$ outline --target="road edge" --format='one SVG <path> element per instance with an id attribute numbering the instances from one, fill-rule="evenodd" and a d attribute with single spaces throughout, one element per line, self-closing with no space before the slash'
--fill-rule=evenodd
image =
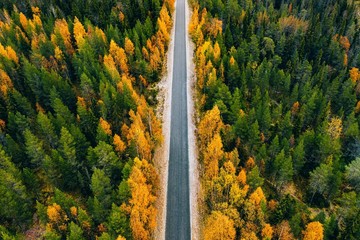
<path id="1" fill-rule="evenodd" d="M 159 103 L 157 107 L 157 117 L 161 119 L 162 125 L 162 132 L 164 140 L 160 147 L 158 147 L 155 153 L 154 159 L 156 169 L 159 171 L 160 187 L 156 204 L 157 211 L 157 226 L 154 232 L 154 239 L 165 240 L 167 203 L 167 189 L 168 173 L 170 150 L 171 121 L 172 86 L 173 76 L 173 69 L 174 49 L 175 35 L 176 13 L 176 7 L 175 7 L 172 16 L 173 24 L 170 36 L 170 42 L 168 48 L 166 60 L 166 67 L 164 70 L 162 80 L 156 85 L 159 90 L 157 97 Z M 174 5 L 176 6 L 176 0 Z"/>
<path id="2" fill-rule="evenodd" d="M 194 104 L 196 77 L 194 73 L 195 66 L 194 65 L 193 58 L 194 44 L 190 38 L 188 28 L 192 11 L 191 10 L 188 3 L 188 0 L 185 0 L 185 16 L 186 44 L 186 60 L 187 92 L 187 104 L 188 126 L 188 145 L 189 173 L 189 182 L 190 194 L 189 198 L 190 204 L 190 219 L 191 235 L 191 239 L 195 240 L 199 239 L 199 219 L 198 196 L 200 183 L 199 180 L 199 176 L 197 156 L 197 143 L 195 135 L 195 111 Z"/>

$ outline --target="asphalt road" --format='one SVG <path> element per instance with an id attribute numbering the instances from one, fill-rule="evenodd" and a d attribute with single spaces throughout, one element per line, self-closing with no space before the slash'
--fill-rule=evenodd
<path id="1" fill-rule="evenodd" d="M 186 53 L 185 1 L 187 0 L 176 0 L 176 7 L 175 39 L 174 50 L 172 92 L 171 115 L 169 172 L 168 179 L 166 225 L 166 240 L 191 240 L 190 219 L 189 186 L 189 169 L 188 146 L 187 91 L 186 90 L 187 79 L 186 72 Z"/>

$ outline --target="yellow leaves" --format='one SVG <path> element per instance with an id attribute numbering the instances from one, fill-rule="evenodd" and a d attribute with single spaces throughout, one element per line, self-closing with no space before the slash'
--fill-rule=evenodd
<path id="1" fill-rule="evenodd" d="M 51 37 L 51 39 L 54 45 L 58 45 L 60 39 L 57 39 L 57 35 L 58 33 L 61 37 L 63 41 L 66 48 L 67 53 L 70 55 L 74 53 L 74 50 L 71 43 L 71 35 L 69 29 L 68 24 L 65 19 L 57 19 L 55 22 L 54 30 L 54 34 Z"/>
<path id="2" fill-rule="evenodd" d="M 219 59 L 221 54 L 221 50 L 219 45 L 217 41 L 216 42 L 214 45 L 214 49 L 213 54 L 214 52 L 214 59 L 216 63 Z"/>
<path id="3" fill-rule="evenodd" d="M 342 121 L 341 119 L 337 117 L 332 117 L 334 118 L 331 118 L 328 124 L 327 132 L 330 136 L 333 139 L 337 139 L 341 136 L 342 130 Z"/>
<path id="4" fill-rule="evenodd" d="M 103 59 L 104 63 L 104 65 L 106 69 L 110 75 L 113 80 L 118 81 L 120 80 L 120 75 L 116 67 L 116 65 L 114 59 L 111 55 L 105 55 Z"/>
<path id="5" fill-rule="evenodd" d="M 217 133 L 210 142 L 206 149 L 205 153 L 204 154 L 204 158 L 205 176 L 209 179 L 211 179 L 218 176 L 219 167 L 218 164 L 219 160 L 221 160 L 224 155 L 223 148 L 223 146 L 220 135 Z"/>
<path id="6" fill-rule="evenodd" d="M 214 240 L 223 239 L 230 240 L 235 239 L 236 232 L 235 229 L 233 220 L 230 219 L 225 215 L 218 211 L 213 211 L 209 217 L 207 218 L 205 222 L 204 237 L 205 240 Z"/>
<path id="7" fill-rule="evenodd" d="M 204 149 L 216 134 L 220 133 L 220 131 L 224 126 L 220 116 L 220 112 L 217 106 L 215 105 L 213 109 L 206 112 L 204 116 L 199 123 L 198 127 L 198 131 L 200 143 L 200 149 Z"/>
<path id="8" fill-rule="evenodd" d="M 121 154 L 122 153 L 123 153 L 126 147 L 126 145 L 125 144 L 117 134 L 115 134 L 113 140 L 113 144 L 115 148 L 116 151 Z"/>
<path id="9" fill-rule="evenodd" d="M 273 235 L 273 230 L 270 224 L 265 224 L 265 225 L 262 230 L 261 233 L 261 237 L 262 235 L 263 239 L 267 240 L 271 240 Z"/>
<path id="10" fill-rule="evenodd" d="M 165 24 L 166 28 L 166 32 L 169 33 L 171 29 L 172 25 L 172 21 L 170 16 L 169 15 L 168 11 L 164 4 L 161 9 L 159 15 L 160 20 Z"/>
<path id="11" fill-rule="evenodd" d="M 350 80 L 351 79 L 353 83 L 355 83 L 360 80 L 360 72 L 358 68 L 354 67 L 352 68 L 351 68 L 349 72 L 350 76 Z"/>
<path id="12" fill-rule="evenodd" d="M 110 45 L 110 49 L 109 51 L 114 60 L 114 61 L 119 68 L 120 68 L 121 72 L 126 74 L 129 72 L 128 61 L 126 54 L 124 49 L 120 47 L 112 40 L 111 39 Z"/>
<path id="13" fill-rule="evenodd" d="M 85 41 L 84 39 L 86 35 L 86 32 L 84 27 L 80 21 L 79 21 L 77 17 L 75 17 L 74 24 L 74 35 L 78 48 L 80 49 L 83 45 Z"/>
<path id="14" fill-rule="evenodd" d="M 109 123 L 101 117 L 100 118 L 99 124 L 102 129 L 106 134 L 110 136 L 111 135 L 112 135 L 111 127 Z"/>
<path id="15" fill-rule="evenodd" d="M 308 26 L 308 22 L 297 18 L 292 15 L 291 15 L 287 17 L 283 17 L 279 19 L 279 25 L 281 30 L 284 31 L 292 32 L 296 32 L 300 30 L 304 32 L 307 30 Z"/>
<path id="16" fill-rule="evenodd" d="M 145 126 L 142 121 L 141 117 L 139 114 L 135 114 L 131 109 L 129 113 L 132 123 L 130 127 L 127 132 L 126 138 L 127 138 L 129 144 L 133 141 L 135 145 L 137 153 L 138 156 L 145 159 L 151 159 L 151 147 L 150 143 L 151 143 L 149 134 L 146 130 Z"/>
<path id="17" fill-rule="evenodd" d="M 317 221 L 315 222 L 310 222 L 306 227 L 305 231 L 303 231 L 303 236 L 304 234 L 303 240 L 321 240 L 324 238 L 323 235 L 323 227 L 321 223 Z"/>
<path id="18" fill-rule="evenodd" d="M 124 43 L 125 47 L 124 45 L 125 49 L 125 52 L 130 55 L 133 55 L 134 53 L 135 48 L 134 45 L 131 40 L 127 37 L 125 37 L 125 45 Z"/>
<path id="19" fill-rule="evenodd" d="M 125 240 L 127 239 L 123 237 L 120 235 L 115 239 L 118 240 Z"/>
<path id="20" fill-rule="evenodd" d="M 149 165 L 147 161 L 145 160 L 140 161 L 137 157 L 134 160 L 134 165 L 128 181 L 131 191 L 131 198 L 129 202 L 131 207 L 130 212 L 130 223 L 134 239 L 143 239 L 145 240 L 150 239 L 152 231 L 156 228 L 156 213 L 157 211 L 154 205 L 156 198 L 152 193 L 152 185 L 147 183 L 148 179 L 142 170 L 145 170 L 147 165 Z"/>
<path id="21" fill-rule="evenodd" d="M 262 201 L 266 202 L 266 199 L 261 187 L 258 187 L 250 196 L 249 201 L 256 206 L 259 206 Z"/>
<path id="22" fill-rule="evenodd" d="M 63 59 L 63 53 L 61 49 L 57 46 L 55 48 L 55 58 L 60 61 Z"/>
<path id="23" fill-rule="evenodd" d="M 0 55 L 18 64 L 19 60 L 16 53 L 12 48 L 11 46 L 7 46 L 6 49 L 0 42 Z"/>

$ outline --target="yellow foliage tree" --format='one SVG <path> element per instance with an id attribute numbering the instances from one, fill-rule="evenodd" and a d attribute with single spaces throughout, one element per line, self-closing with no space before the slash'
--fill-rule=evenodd
<path id="1" fill-rule="evenodd" d="M 219 45 L 217 41 L 216 42 L 214 45 L 214 49 L 213 54 L 214 52 L 214 59 L 216 63 L 220 58 L 221 54 L 221 50 Z"/>
<path id="2" fill-rule="evenodd" d="M 323 240 L 324 236 L 323 235 L 323 227 L 321 223 L 317 221 L 315 222 L 311 222 L 308 224 L 307 225 L 305 231 L 303 231 L 303 240 Z"/>
<path id="3" fill-rule="evenodd" d="M 249 203 L 250 202 L 256 206 L 259 206 L 262 201 L 264 201 L 266 204 L 266 199 L 262 189 L 263 188 L 259 187 L 250 195 L 249 199 Z"/>
<path id="4" fill-rule="evenodd" d="M 77 45 L 79 49 L 83 46 L 85 40 L 86 32 L 84 27 L 80 21 L 79 21 L 77 17 L 75 17 L 74 24 L 74 35 Z"/>
<path id="5" fill-rule="evenodd" d="M 220 114 L 220 112 L 217 106 L 215 105 L 212 110 L 207 111 L 204 116 L 199 123 L 198 128 L 198 132 L 200 143 L 200 152 L 202 152 L 206 149 L 208 145 L 215 135 L 220 133 L 220 131 L 224 126 Z"/>
<path id="6" fill-rule="evenodd" d="M 205 175 L 207 179 L 211 179 L 218 176 L 219 167 L 218 165 L 220 160 L 223 158 L 224 154 L 222 141 L 219 133 L 218 135 L 218 132 L 210 142 L 206 149 L 205 153 L 204 154 L 204 159 Z"/>
<path id="7" fill-rule="evenodd" d="M 270 224 L 265 224 L 262 230 L 261 235 L 262 236 L 264 240 L 271 240 L 273 235 L 273 229 Z"/>
<path id="8" fill-rule="evenodd" d="M 7 46 L 6 49 L 0 42 L 0 55 L 16 63 L 20 62 L 19 61 L 19 60 L 16 53 L 11 46 Z"/>
<path id="9" fill-rule="evenodd" d="M 145 240 L 150 239 L 151 235 L 156 226 L 156 209 L 153 204 L 157 198 L 152 194 L 152 185 L 148 184 L 148 180 L 142 170 L 142 164 L 148 164 L 146 160 L 142 160 L 142 161 L 135 157 L 133 168 L 128 181 L 131 191 L 131 198 L 129 202 L 131 208 L 130 213 L 130 224 L 132 231 L 134 239 L 141 239 Z"/>
<path id="10" fill-rule="evenodd" d="M 218 211 L 213 211 L 209 217 L 207 218 L 205 222 L 204 237 L 205 240 L 218 240 L 223 239 L 230 240 L 235 239 L 236 232 L 235 229 L 233 220 L 230 219 L 225 215 Z"/>
<path id="11" fill-rule="evenodd" d="M 55 22 L 54 30 L 54 34 L 52 34 L 51 39 L 54 45 L 59 45 L 60 39 L 57 38 L 58 34 L 60 35 L 63 41 L 66 48 L 67 53 L 71 55 L 72 53 L 73 55 L 74 51 L 73 47 L 71 43 L 71 35 L 69 29 L 68 24 L 65 19 L 57 19 Z"/>
<path id="12" fill-rule="evenodd" d="M 338 139 L 340 136 L 342 132 L 342 121 L 341 119 L 337 117 L 334 117 L 329 121 L 327 131 L 331 138 L 334 139 Z"/>
<path id="13" fill-rule="evenodd" d="M 137 152 L 138 156 L 141 158 L 148 159 L 152 159 L 151 156 L 151 151 L 150 138 L 149 133 L 146 133 L 146 128 L 142 121 L 141 116 L 137 113 L 136 115 L 131 109 L 129 113 L 132 123 L 129 129 L 128 130 L 127 136 L 128 144 L 130 145 L 132 141 L 134 142 Z"/>
<path id="14" fill-rule="evenodd" d="M 125 37 L 125 41 L 124 46 L 125 44 L 124 48 L 125 46 L 125 52 L 130 55 L 133 55 L 134 53 L 135 48 L 133 42 L 127 37 Z"/>
<path id="15" fill-rule="evenodd" d="M 111 39 L 110 46 L 110 53 L 114 60 L 116 64 L 119 68 L 121 71 L 121 72 L 126 74 L 129 72 L 128 61 L 126 54 L 124 49 L 120 47 L 112 40 Z"/>

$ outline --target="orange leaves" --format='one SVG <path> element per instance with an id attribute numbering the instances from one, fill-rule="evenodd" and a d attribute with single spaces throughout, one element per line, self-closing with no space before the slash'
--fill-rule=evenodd
<path id="1" fill-rule="evenodd" d="M 7 46 L 6 49 L 0 42 L 0 55 L 16 63 L 18 63 L 19 60 L 16 53 L 12 48 L 11 46 Z"/>
<path id="2" fill-rule="evenodd" d="M 61 210 L 62 210 L 60 206 L 55 203 L 52 205 L 48 206 L 47 211 L 47 215 L 50 221 L 53 222 L 57 223 L 59 222 L 61 218 L 61 213 L 60 215 Z"/>
<path id="3" fill-rule="evenodd" d="M 13 88 L 13 84 L 10 78 L 6 72 L 1 69 L 0 70 L 0 91 L 2 96 L 6 97 L 9 90 Z"/>
<path id="4" fill-rule="evenodd" d="M 109 123 L 101 117 L 99 123 L 100 126 L 104 132 L 108 135 L 112 135 L 111 127 Z"/>
<path id="5" fill-rule="evenodd" d="M 298 113 L 300 105 L 298 101 L 296 101 L 293 105 L 291 109 L 292 116 L 293 115 L 294 115 Z"/>
<path id="6" fill-rule="evenodd" d="M 238 182 L 242 185 L 245 185 L 246 183 L 246 173 L 245 169 L 242 169 L 239 173 L 237 178 Z"/>
<path id="7" fill-rule="evenodd" d="M 346 52 L 346 54 L 349 50 L 351 45 L 349 39 L 345 36 L 340 36 L 338 39 L 339 42 L 342 47 L 343 47 Z"/>
<path id="8" fill-rule="evenodd" d="M 351 79 L 353 83 L 355 83 L 360 80 L 360 72 L 358 68 L 354 67 L 352 68 L 351 68 L 349 72 L 350 76 L 350 80 Z"/>
<path id="9" fill-rule="evenodd" d="M 261 187 L 258 187 L 250 196 L 249 201 L 255 205 L 255 206 L 259 206 L 262 201 L 266 202 L 266 199 Z"/>
<path id="10" fill-rule="evenodd" d="M 270 224 L 265 224 L 265 225 L 262 230 L 261 235 L 263 238 L 263 239 L 267 240 L 271 240 L 273 235 L 273 230 Z"/>
<path id="11" fill-rule="evenodd" d="M 126 146 L 125 144 L 117 134 L 115 134 L 113 138 L 113 144 L 115 148 L 116 151 L 121 154 L 125 150 Z"/>
<path id="12" fill-rule="evenodd" d="M 317 221 L 315 222 L 310 222 L 306 227 L 305 231 L 303 231 L 303 236 L 304 234 L 303 240 L 321 240 L 324 238 L 323 233 L 323 227 L 321 223 Z"/>
<path id="13" fill-rule="evenodd" d="M 125 49 L 125 52 L 130 55 L 133 55 L 134 53 L 135 48 L 133 43 L 132 42 L 129 38 L 125 37 L 125 45 L 124 43 L 125 47 L 124 45 Z"/>
<path id="14" fill-rule="evenodd" d="M 131 191 L 131 198 L 129 202 L 131 207 L 130 214 L 130 223 L 132 230 L 134 239 L 142 239 L 146 240 L 150 238 L 152 232 L 156 226 L 156 210 L 153 205 L 156 199 L 156 198 L 152 193 L 152 186 L 149 182 L 149 178 L 147 176 L 143 171 L 147 169 L 149 164 L 146 160 L 142 160 L 142 161 L 135 157 L 133 168 L 128 181 Z"/>
<path id="15" fill-rule="evenodd" d="M 206 25 L 206 30 L 209 34 L 211 36 L 214 38 L 216 38 L 218 34 L 222 34 L 222 21 L 216 18 L 212 18 Z"/>
<path id="16" fill-rule="evenodd" d="M 236 232 L 235 229 L 233 220 L 230 219 L 225 215 L 218 211 L 213 211 L 209 217 L 207 218 L 205 222 L 204 237 L 205 240 L 212 240 L 225 239 L 230 240 L 235 239 Z"/>

